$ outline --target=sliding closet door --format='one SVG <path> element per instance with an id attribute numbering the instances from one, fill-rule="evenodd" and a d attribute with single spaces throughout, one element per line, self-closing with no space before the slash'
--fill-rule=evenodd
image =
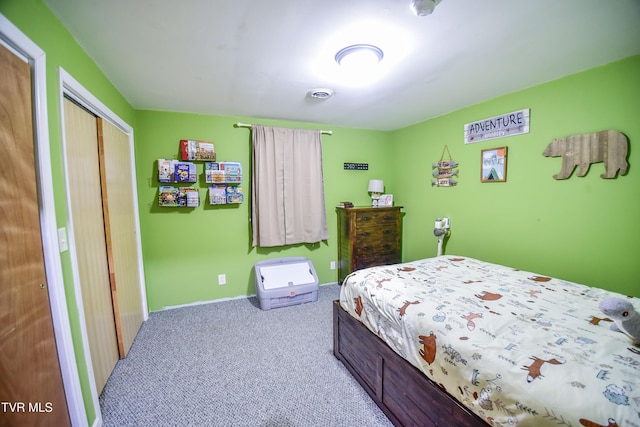
<path id="1" fill-rule="evenodd" d="M 98 138 L 96 117 L 65 98 L 64 103 L 66 157 L 72 219 L 78 270 L 81 288 L 85 320 L 97 392 L 101 392 L 119 357 L 107 259 L 105 227 L 103 216 L 98 148 Z"/>
<path id="2" fill-rule="evenodd" d="M 140 275 L 138 260 L 135 218 L 135 206 L 131 189 L 134 182 L 131 166 L 132 162 L 128 135 L 107 121 L 98 117 L 99 147 L 103 205 L 111 286 L 113 299 L 120 357 L 125 358 L 143 321 Z"/>

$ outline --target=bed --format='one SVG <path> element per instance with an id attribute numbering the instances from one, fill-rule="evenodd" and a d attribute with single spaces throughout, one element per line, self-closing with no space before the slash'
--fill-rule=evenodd
<path id="1" fill-rule="evenodd" d="M 339 300 L 334 301 L 334 353 L 395 425 L 534 426 L 640 426 L 640 348 L 625 334 L 611 330 L 611 321 L 597 308 L 600 300 L 612 296 L 629 299 L 638 311 L 638 299 L 562 280 L 460 256 L 441 256 L 402 264 L 375 267 L 354 272 L 343 281 Z"/>

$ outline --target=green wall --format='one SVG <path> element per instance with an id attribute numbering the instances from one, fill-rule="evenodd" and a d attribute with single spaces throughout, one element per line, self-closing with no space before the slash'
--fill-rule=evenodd
<path id="1" fill-rule="evenodd" d="M 135 112 L 125 99 L 113 86 L 46 6 L 39 0 L 0 0 L 0 12 L 46 53 L 46 63 L 47 103 L 52 175 L 57 227 L 67 227 L 67 210 L 63 171 L 61 140 L 59 85 L 59 66 L 64 69 L 103 103 L 131 126 L 135 125 Z M 64 287 L 66 296 L 78 370 L 87 415 L 88 423 L 92 424 L 96 418 L 93 399 L 91 395 L 85 355 L 83 351 L 79 317 L 69 255 L 67 251 L 60 255 L 63 273 Z M 62 285 L 50 282 L 49 287 Z"/>
<path id="2" fill-rule="evenodd" d="M 373 131 L 349 129 L 290 122 L 259 120 L 237 117 L 226 117 L 150 111 L 137 111 L 136 149 L 137 175 L 145 270 L 149 309 L 153 311 L 176 305 L 255 294 L 253 266 L 259 260 L 282 257 L 305 256 L 313 262 L 321 283 L 337 282 L 337 270 L 330 270 L 330 262 L 337 259 L 335 206 L 341 201 L 348 200 L 360 205 L 370 204 L 370 200 L 367 190 L 368 179 L 376 178 L 391 182 L 393 177 L 389 159 L 392 155 L 389 133 Z M 288 127 L 331 129 L 334 135 L 323 135 L 323 163 L 327 221 L 330 237 L 326 242 L 272 248 L 255 248 L 251 247 L 250 216 L 250 129 L 233 127 L 237 121 Z M 180 139 L 196 139 L 214 142 L 218 161 L 240 161 L 244 166 L 243 186 L 246 202 L 239 205 L 208 205 L 208 186 L 202 180 L 203 164 L 197 163 L 201 204 L 199 208 L 158 208 L 157 158 L 178 158 L 179 143 Z M 369 171 L 344 171 L 343 162 L 356 162 L 369 163 Z M 227 285 L 218 285 L 218 274 L 226 274 Z"/>
<path id="3" fill-rule="evenodd" d="M 552 138 L 607 129 L 621 130 L 632 142 L 639 137 L 640 88 L 636 75 L 640 74 L 640 56 L 630 58 L 480 104 L 394 132 L 333 128 L 334 135 L 322 137 L 329 240 L 319 244 L 268 249 L 251 247 L 250 202 L 232 206 L 202 206 L 194 209 L 157 207 L 156 158 L 177 158 L 179 139 L 202 139 L 214 142 L 219 160 L 241 161 L 245 168 L 244 192 L 249 193 L 250 130 L 232 126 L 237 121 L 296 127 L 329 128 L 301 123 L 148 111 L 137 111 L 137 158 L 143 246 L 150 311 L 173 306 L 255 293 L 252 267 L 256 261 L 273 257 L 306 256 L 312 260 L 322 283 L 336 282 L 337 276 L 328 266 L 337 257 L 335 205 L 346 199 L 358 205 L 368 205 L 367 181 L 372 178 L 383 179 L 396 204 L 404 206 L 404 261 L 436 255 L 437 240 L 432 233 L 435 217 L 450 216 L 454 230 L 445 247 L 446 253 L 466 255 L 629 294 L 638 294 L 640 239 L 640 204 L 637 200 L 640 176 L 632 172 L 640 152 L 630 149 L 628 173 L 616 179 L 602 180 L 603 164 L 594 164 L 586 177 L 556 180 L 551 177 L 560 170 L 561 158 L 544 158 L 541 153 Z M 463 124 L 525 108 L 531 108 L 531 130 L 529 134 L 465 145 L 463 141 Z M 506 183 L 480 183 L 480 149 L 508 146 L 508 174 Z M 441 158 L 445 143 L 460 166 L 459 184 L 451 188 L 431 187 L 431 164 Z M 369 162 L 369 171 L 343 171 L 343 162 Z M 227 274 L 227 285 L 217 285 L 217 274 Z M 201 201 L 207 198 L 206 184 L 199 182 Z"/>
<path id="4" fill-rule="evenodd" d="M 369 178 L 383 179 L 397 205 L 404 205 L 404 261 L 436 255 L 436 240 L 432 233 L 434 218 L 449 215 L 454 230 L 446 246 L 446 253 L 466 255 L 639 296 L 640 255 L 640 176 L 634 170 L 640 162 L 640 151 L 633 148 L 640 137 L 640 55 L 476 105 L 392 133 L 281 121 L 134 110 L 40 0 L 1 0 L 0 12 L 47 53 L 47 102 L 57 227 L 67 227 L 66 195 L 64 190 L 59 102 L 58 67 L 62 67 L 110 109 L 134 128 L 141 228 L 149 309 L 254 294 L 252 267 L 256 261 L 272 257 L 307 256 L 313 261 L 322 284 L 337 281 L 337 271 L 329 269 L 329 263 L 337 258 L 335 204 L 346 199 L 363 206 L 370 202 L 366 189 Z M 238 206 L 203 206 L 193 209 L 157 208 L 156 158 L 165 157 L 176 158 L 180 138 L 213 140 L 220 160 L 239 160 L 245 167 L 244 191 L 248 193 L 250 130 L 233 128 L 235 121 L 281 126 L 332 129 L 335 134 L 322 136 L 329 241 L 317 244 L 258 250 L 250 246 L 249 202 Z M 560 158 L 545 158 L 540 154 L 553 137 L 614 128 L 625 133 L 631 142 L 629 174 L 609 181 L 599 178 L 603 164 L 594 164 L 586 177 L 557 181 L 551 177 L 560 170 Z M 530 134 L 467 145 L 462 144 L 463 124 L 524 108 L 531 108 L 531 130 Z M 80 338 L 80 324 L 68 251 L 61 254 L 63 277 L 79 373 L 89 425 L 96 420 Z M 509 146 L 507 183 L 480 184 L 480 149 Z M 460 166 L 459 184 L 452 188 L 431 188 L 431 163 L 440 159 L 445 143 Z M 369 162 L 369 171 L 343 171 L 343 162 Z M 227 285 L 217 286 L 217 274 L 227 274 Z M 206 185 L 199 182 L 201 198 L 206 198 Z"/>
<path id="5" fill-rule="evenodd" d="M 436 255 L 437 241 L 432 232 L 435 217 L 450 216 L 452 225 L 452 233 L 446 245 L 446 253 L 466 255 L 640 297 L 640 175 L 637 169 L 640 163 L 640 85 L 640 55 L 511 94 L 412 126 L 393 133 L 395 179 L 398 187 L 391 189 L 406 207 L 404 243 L 404 260 L 410 260 Z M 561 170 L 561 158 L 544 158 L 541 153 L 553 138 L 614 128 L 626 134 L 630 142 L 629 169 L 626 175 L 613 179 L 602 179 L 599 175 L 605 171 L 602 163 L 593 164 L 585 177 L 573 176 L 566 180 L 556 180 L 551 177 Z M 464 124 L 526 108 L 531 108 L 531 130 L 528 134 L 465 145 L 463 139 Z M 480 183 L 480 149 L 508 146 L 507 183 Z M 439 160 L 446 144 L 453 158 L 459 162 L 459 184 L 454 187 L 430 187 L 431 164 Z"/>

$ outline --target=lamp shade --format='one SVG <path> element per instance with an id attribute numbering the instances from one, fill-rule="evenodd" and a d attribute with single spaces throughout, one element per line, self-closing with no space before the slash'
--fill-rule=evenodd
<path id="1" fill-rule="evenodd" d="M 368 189 L 369 192 L 376 193 L 380 193 L 384 192 L 384 184 L 383 180 L 369 180 Z"/>

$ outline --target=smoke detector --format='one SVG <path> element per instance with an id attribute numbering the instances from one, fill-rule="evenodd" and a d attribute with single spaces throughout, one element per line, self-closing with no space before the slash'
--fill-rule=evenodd
<path id="1" fill-rule="evenodd" d="M 410 7 L 414 14 L 419 17 L 423 16 L 427 16 L 433 13 L 435 7 L 443 0 L 411 0 Z"/>
<path id="2" fill-rule="evenodd" d="M 327 99 L 333 96 L 334 94 L 333 90 L 325 88 L 316 88 L 308 92 L 308 96 L 312 98 L 319 99 Z"/>

